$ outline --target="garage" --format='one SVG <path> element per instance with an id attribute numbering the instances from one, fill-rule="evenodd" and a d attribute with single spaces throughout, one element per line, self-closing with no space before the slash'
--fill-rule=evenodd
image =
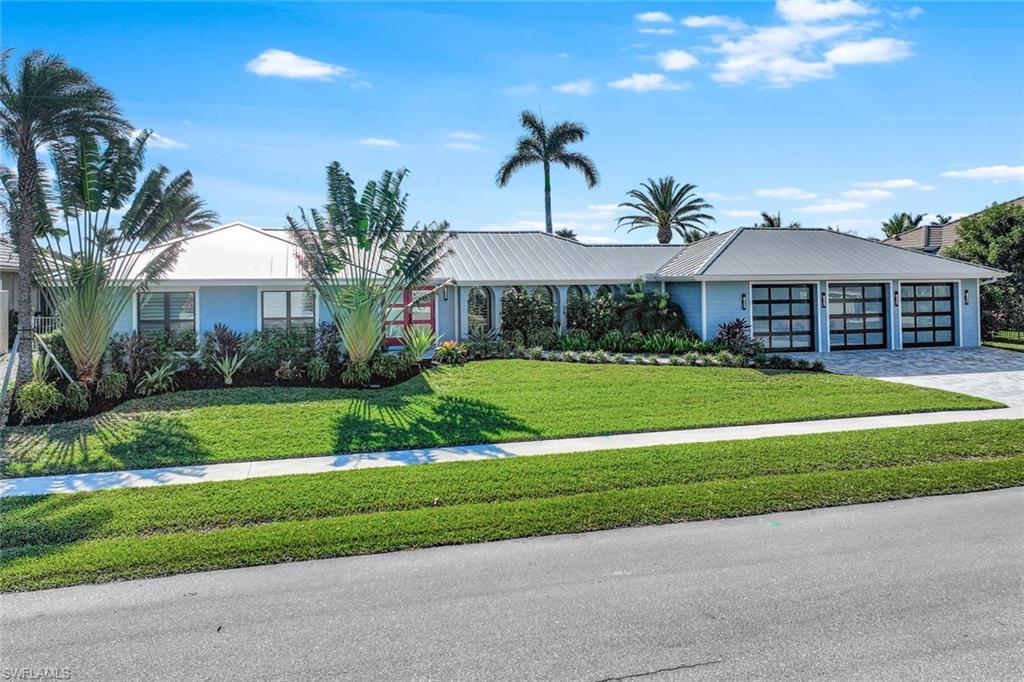
<path id="1" fill-rule="evenodd" d="M 829 325 L 831 350 L 882 349 L 888 348 L 887 321 L 886 311 L 887 307 L 886 286 L 880 283 L 845 283 L 829 285 Z"/>
<path id="2" fill-rule="evenodd" d="M 955 343 L 954 323 L 954 304 L 955 288 L 952 282 L 941 282 L 937 283 L 903 283 L 900 288 L 901 322 L 903 348 L 919 347 L 951 346 Z"/>
<path id="3" fill-rule="evenodd" d="M 813 307 L 813 285 L 797 285 L 769 286 L 753 285 L 752 290 L 753 309 L 752 324 L 754 337 L 762 340 L 767 348 L 774 351 L 807 351 L 814 350 L 815 341 Z"/>

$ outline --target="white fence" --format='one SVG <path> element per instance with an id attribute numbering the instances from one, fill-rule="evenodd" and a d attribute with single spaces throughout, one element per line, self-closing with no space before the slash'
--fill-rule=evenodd
<path id="1" fill-rule="evenodd" d="M 53 316 L 33 316 L 33 332 L 39 334 L 44 334 L 52 332 L 60 327 L 60 321 L 59 317 Z"/>

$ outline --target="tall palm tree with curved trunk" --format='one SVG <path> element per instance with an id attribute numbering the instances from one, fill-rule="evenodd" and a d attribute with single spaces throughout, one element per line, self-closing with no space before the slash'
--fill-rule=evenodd
<path id="1" fill-rule="evenodd" d="M 903 234 L 919 227 L 924 217 L 922 214 L 912 215 L 906 212 L 892 214 L 894 215 L 882 223 L 882 229 L 887 238 L 897 238 Z"/>
<path id="2" fill-rule="evenodd" d="M 714 222 L 714 217 L 704 212 L 714 207 L 695 194 L 696 186 L 690 183 L 678 184 L 671 175 L 658 180 L 650 179 L 638 189 L 631 190 L 627 196 L 635 201 L 620 203 L 618 207 L 630 209 L 637 213 L 619 217 L 617 228 L 627 224 L 629 233 L 637 229 L 654 227 L 657 231 L 657 239 L 660 244 L 670 244 L 674 232 L 679 235 L 686 244 L 696 241 L 708 235 L 707 222 Z"/>
<path id="3" fill-rule="evenodd" d="M 548 128 L 540 116 L 529 111 L 523 111 L 520 116 L 521 125 L 528 132 L 517 139 L 515 151 L 508 155 L 497 172 L 495 180 L 498 187 L 505 187 L 515 173 L 529 166 L 539 164 L 543 166 L 544 180 L 546 233 L 553 233 L 551 202 L 551 164 L 561 164 L 567 169 L 580 171 L 589 189 L 599 184 L 599 173 L 593 161 L 587 155 L 567 149 L 568 145 L 581 142 L 588 133 L 586 127 L 580 123 L 565 121 Z"/>
<path id="4" fill-rule="evenodd" d="M 109 92 L 96 84 L 88 74 L 71 66 L 62 58 L 35 51 L 25 54 L 11 71 L 12 49 L 0 51 L 0 141 L 17 160 L 17 205 L 21 207 L 39 207 L 40 199 L 39 163 L 36 154 L 40 146 L 68 140 L 83 135 L 95 135 L 110 139 L 126 134 L 131 129 Z M 31 287 L 38 213 L 32 210 L 19 210 L 13 215 L 12 230 L 19 259 L 19 292 L 18 303 L 20 340 L 16 384 L 27 382 L 31 376 L 32 316 Z"/>

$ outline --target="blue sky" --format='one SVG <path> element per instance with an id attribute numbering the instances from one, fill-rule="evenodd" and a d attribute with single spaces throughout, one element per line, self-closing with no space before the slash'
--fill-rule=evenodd
<path id="1" fill-rule="evenodd" d="M 643 180 L 670 174 L 697 187 L 713 205 L 717 230 L 752 224 L 756 212 L 767 209 L 808 226 L 830 225 L 877 237 L 879 222 L 896 211 L 961 215 L 1024 192 L 1024 3 L 885 3 L 833 0 L 828 2 L 568 4 L 117 3 L 113 4 L 4 2 L 0 24 L 2 46 L 60 53 L 114 92 L 132 122 L 159 135 L 148 157 L 175 170 L 192 169 L 199 191 L 223 218 L 267 226 L 283 224 L 286 213 L 323 202 L 324 165 L 336 159 L 361 183 L 388 168 L 407 167 L 412 220 L 448 219 L 456 229 L 543 229 L 541 169 L 525 169 L 506 189 L 495 188 L 493 174 L 519 133 L 518 113 L 525 108 L 540 110 L 549 122 L 570 119 L 586 123 L 591 136 L 578 147 L 597 161 L 602 184 L 590 191 L 579 176 L 559 168 L 553 178 L 555 225 L 573 227 L 586 241 L 651 241 L 654 234 L 615 232 L 616 204 Z"/>

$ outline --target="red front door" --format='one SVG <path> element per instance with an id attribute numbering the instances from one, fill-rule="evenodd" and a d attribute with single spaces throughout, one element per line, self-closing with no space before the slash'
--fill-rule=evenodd
<path id="1" fill-rule="evenodd" d="M 389 304 L 385 324 L 385 336 L 388 347 L 401 345 L 403 332 L 406 326 L 428 327 L 432 330 L 436 330 L 435 313 L 435 302 L 431 287 L 422 287 L 412 290 L 408 290 L 403 293 L 402 301 Z"/>

